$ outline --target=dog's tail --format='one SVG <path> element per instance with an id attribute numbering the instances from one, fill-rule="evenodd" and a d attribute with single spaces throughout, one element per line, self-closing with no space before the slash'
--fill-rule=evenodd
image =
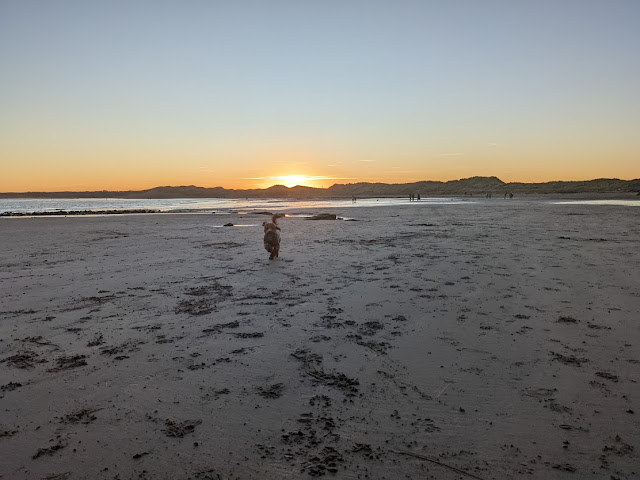
<path id="1" fill-rule="evenodd" d="M 280 218 L 285 217 L 285 214 L 276 214 L 272 215 L 272 224 L 273 222 L 276 226 L 277 224 L 277 219 Z"/>

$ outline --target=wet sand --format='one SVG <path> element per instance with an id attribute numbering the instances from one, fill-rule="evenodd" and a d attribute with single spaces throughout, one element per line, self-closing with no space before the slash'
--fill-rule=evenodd
<path id="1" fill-rule="evenodd" d="M 529 478 L 631 479 L 640 477 L 640 268 L 640 208 L 566 205 L 496 199 L 476 204 L 362 208 L 331 212 L 360 221 L 309 221 L 299 217 L 283 218 L 280 259 L 269 262 L 260 227 L 219 227 L 226 223 L 257 225 L 266 218 L 259 215 L 128 215 L 89 217 L 0 219 L 0 451 L 0 477 L 8 479 L 141 479 L 389 478 L 482 479 Z"/>

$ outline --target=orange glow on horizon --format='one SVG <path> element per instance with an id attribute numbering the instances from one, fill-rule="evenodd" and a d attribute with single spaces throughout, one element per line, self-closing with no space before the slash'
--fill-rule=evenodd
<path id="1" fill-rule="evenodd" d="M 104 156 L 96 157 L 96 164 L 84 165 L 78 160 L 58 161 L 54 158 L 39 162 L 31 159 L 6 164 L 0 182 L 0 192 L 7 193 L 35 192 L 136 191 L 165 186 L 194 186 L 206 188 L 222 187 L 226 189 L 265 189 L 275 185 L 283 185 L 291 189 L 297 185 L 315 188 L 328 188 L 335 184 L 374 183 L 398 184 L 425 181 L 437 181 L 444 182 L 477 176 L 486 177 L 495 176 L 504 182 L 537 183 L 556 181 L 586 181 L 601 178 L 618 178 L 622 180 L 631 180 L 639 177 L 634 168 L 618 169 L 619 175 L 609 175 L 604 163 L 593 162 L 585 163 L 579 172 L 568 167 L 551 172 L 550 164 L 543 174 L 535 169 L 536 165 L 508 164 L 487 161 L 481 168 L 471 162 L 456 164 L 449 162 L 428 163 L 416 162 L 396 167 L 397 163 L 382 158 L 366 162 L 346 159 L 325 162 L 333 164 L 328 166 L 316 165 L 298 168 L 291 163 L 276 166 L 275 171 L 269 172 L 265 166 L 267 162 L 252 162 L 240 160 L 220 165 L 205 159 L 194 162 L 177 163 L 174 158 L 140 158 L 139 162 L 114 161 Z M 253 176 L 238 175 L 239 167 L 243 170 Z"/>
<path id="2" fill-rule="evenodd" d="M 328 188 L 335 184 L 378 183 L 396 184 L 413 183 L 424 181 L 448 182 L 473 177 L 486 177 L 495 176 L 505 183 L 542 183 L 560 181 L 568 182 L 573 181 L 587 181 L 602 178 L 616 178 L 622 180 L 634 180 L 634 177 L 617 176 L 591 175 L 564 177 L 550 177 L 534 175 L 523 177 L 496 175 L 492 173 L 478 172 L 455 177 L 435 176 L 400 176 L 351 178 L 347 179 L 318 178 L 301 174 L 277 176 L 264 178 L 222 179 L 213 182 L 208 179 L 202 179 L 174 176 L 169 176 L 165 178 L 157 177 L 152 180 L 147 178 L 142 183 L 139 179 L 105 178 L 97 181 L 93 179 L 72 179 L 77 181 L 72 184 L 70 178 L 59 177 L 55 178 L 50 177 L 41 182 L 16 182 L 0 185 L 0 193 L 49 192 L 122 191 L 138 191 L 167 186 L 177 187 L 182 186 L 193 186 L 207 188 L 222 187 L 226 189 L 266 189 L 273 186 L 280 185 L 290 188 L 297 186 L 303 186 L 315 188 Z"/>

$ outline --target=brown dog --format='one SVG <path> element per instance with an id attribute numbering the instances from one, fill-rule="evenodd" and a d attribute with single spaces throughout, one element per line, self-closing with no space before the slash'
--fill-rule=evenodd
<path id="1" fill-rule="evenodd" d="M 264 232 L 264 247 L 270 254 L 269 260 L 279 257 L 280 239 L 281 241 L 280 228 L 277 224 L 277 218 L 285 217 L 283 214 L 272 215 L 272 222 L 263 222 Z"/>

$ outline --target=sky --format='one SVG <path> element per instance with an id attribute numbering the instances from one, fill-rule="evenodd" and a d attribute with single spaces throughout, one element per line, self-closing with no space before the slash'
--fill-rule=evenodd
<path id="1" fill-rule="evenodd" d="M 296 0 L 170 1 L 0 0 L 0 191 L 133 190 L 165 185 L 260 189 L 275 184 L 327 187 L 335 183 L 441 181 L 480 176 L 496 176 L 505 181 L 537 182 L 602 178 L 640 179 L 640 0 L 418 0 Z"/>

